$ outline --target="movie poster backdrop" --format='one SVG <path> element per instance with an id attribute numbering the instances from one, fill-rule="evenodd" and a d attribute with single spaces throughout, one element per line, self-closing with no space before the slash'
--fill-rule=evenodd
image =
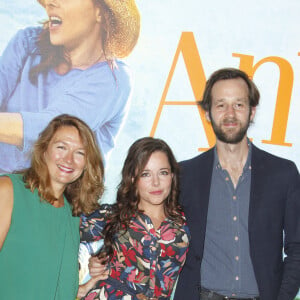
<path id="1" fill-rule="evenodd" d="M 248 3 L 236 0 L 223 1 L 169 0 L 136 0 L 141 16 L 141 33 L 136 48 L 125 61 L 133 69 L 134 79 L 134 87 L 125 123 L 119 131 L 106 165 L 106 193 L 101 201 L 114 203 L 116 187 L 120 179 L 120 171 L 129 146 L 138 138 L 150 135 L 164 139 L 172 148 L 179 161 L 192 157 L 214 146 L 215 140 L 210 124 L 205 120 L 203 113 L 195 103 L 201 99 L 206 79 L 214 70 L 225 67 L 235 67 L 247 72 L 258 86 L 261 94 L 261 99 L 254 121 L 249 130 L 249 136 L 255 145 L 274 154 L 294 161 L 300 169 L 300 139 L 299 135 L 300 121 L 300 33 L 299 20 L 300 2 L 296 0 L 283 1 L 275 0 L 255 0 Z M 1 26 L 0 45 L 0 56 L 9 41 L 19 29 L 29 26 L 39 26 L 46 16 L 40 5 L 34 0 L 0 1 L 0 22 Z M 3 113 L 5 108 L 0 106 Z"/>

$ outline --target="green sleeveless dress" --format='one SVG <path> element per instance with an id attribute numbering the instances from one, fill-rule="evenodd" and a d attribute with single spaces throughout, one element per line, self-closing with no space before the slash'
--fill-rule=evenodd
<path id="1" fill-rule="evenodd" d="M 78 260 L 79 238 L 79 217 L 72 217 L 71 208 L 66 199 L 64 201 L 64 207 L 56 208 L 48 203 L 41 201 L 36 190 L 32 193 L 30 190 L 25 188 L 22 175 L 16 174 L 11 174 L 10 177 L 13 184 L 14 196 L 14 200 L 11 224 L 3 246 L 0 252 L 0 299 L 15 300 L 75 300 L 78 287 Z"/>

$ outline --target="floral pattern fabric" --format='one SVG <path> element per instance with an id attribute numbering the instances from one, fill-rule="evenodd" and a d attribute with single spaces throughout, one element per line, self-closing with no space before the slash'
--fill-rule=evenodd
<path id="1" fill-rule="evenodd" d="M 150 298 L 169 299 L 176 280 L 184 264 L 190 238 L 190 234 L 186 224 L 181 225 L 169 219 L 165 219 L 156 231 L 150 219 L 146 214 L 140 214 L 132 218 L 129 228 L 126 232 L 119 232 L 116 237 L 114 245 L 114 252 L 113 257 L 108 266 L 111 278 L 116 279 L 127 288 L 135 291 Z M 101 208 L 88 216 L 82 216 L 81 225 L 80 229 L 82 242 L 87 242 L 96 241 L 103 238 L 102 231 L 106 224 L 107 216 L 111 210 L 111 206 L 106 204 L 101 206 Z M 103 280 L 98 282 L 94 288 L 86 295 L 85 300 L 108 299 L 113 300 L 118 299 L 127 300 L 136 299 L 136 296 L 131 296 L 123 289 Z"/>

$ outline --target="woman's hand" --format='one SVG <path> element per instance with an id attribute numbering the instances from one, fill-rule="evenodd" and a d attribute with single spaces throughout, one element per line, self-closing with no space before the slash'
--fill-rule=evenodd
<path id="1" fill-rule="evenodd" d="M 103 258 L 99 259 L 98 257 L 90 257 L 88 266 L 89 268 L 89 273 L 92 278 L 99 276 L 99 275 L 106 276 L 104 279 L 106 279 L 107 278 L 109 274 L 109 270 L 107 268 L 107 264 L 103 263 L 107 260 L 107 258 Z M 98 280 L 100 280 L 99 278 Z"/>
<path id="2" fill-rule="evenodd" d="M 89 265 L 88 263 L 90 276 L 92 277 L 89 281 L 84 284 L 80 285 L 78 291 L 77 296 L 78 300 L 86 296 L 89 290 L 91 290 L 99 280 L 106 280 L 109 274 L 109 270 L 107 268 L 107 264 L 103 264 L 102 261 L 103 263 L 106 259 L 105 258 L 101 259 L 100 259 L 96 257 L 91 257 L 89 260 Z"/>

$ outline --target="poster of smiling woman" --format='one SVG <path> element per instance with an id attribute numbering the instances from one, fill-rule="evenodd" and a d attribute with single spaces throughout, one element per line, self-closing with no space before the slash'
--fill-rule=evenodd
<path id="1" fill-rule="evenodd" d="M 127 111 L 132 87 L 132 80 L 130 71 L 127 65 L 116 59 L 128 56 L 134 47 L 138 39 L 140 28 L 140 19 L 138 10 L 133 1 L 65 1 L 55 1 L 39 0 L 48 17 L 42 26 L 27 27 L 18 31 L 10 41 L 2 53 L 0 65 L 0 104 L 1 108 L 0 157 L 0 172 L 4 173 L 26 168 L 30 159 L 30 150 L 39 133 L 51 119 L 60 114 L 65 113 L 79 117 L 87 123 L 95 133 L 103 156 L 106 157 L 114 145 L 115 138 L 121 126 Z"/>
<path id="2" fill-rule="evenodd" d="M 105 161 L 105 191 L 101 203 L 114 203 L 120 178 L 120 172 L 129 147 L 138 138 L 151 136 L 163 139 L 170 145 L 178 161 L 191 158 L 214 146 L 216 140 L 210 124 L 196 102 L 201 100 L 206 81 L 215 70 L 226 67 L 237 68 L 247 73 L 257 85 L 261 96 L 255 117 L 248 131 L 248 135 L 253 144 L 273 154 L 293 161 L 300 168 L 300 140 L 299 135 L 300 117 L 300 30 L 298 23 L 300 4 L 297 0 L 284 1 L 265 0 L 246 3 L 236 0 L 223 1 L 137 0 L 14 0 L 16 1 L 0 1 L 0 174 L 10 173 L 27 167 L 30 160 L 32 146 L 39 134 L 52 118 L 62 113 L 67 113 L 81 118 L 92 128 Z M 85 261 L 82 265 L 81 280 L 86 280 L 88 252 L 92 249 L 81 248 L 80 252 Z M 99 247 L 93 244 L 93 249 Z"/>

